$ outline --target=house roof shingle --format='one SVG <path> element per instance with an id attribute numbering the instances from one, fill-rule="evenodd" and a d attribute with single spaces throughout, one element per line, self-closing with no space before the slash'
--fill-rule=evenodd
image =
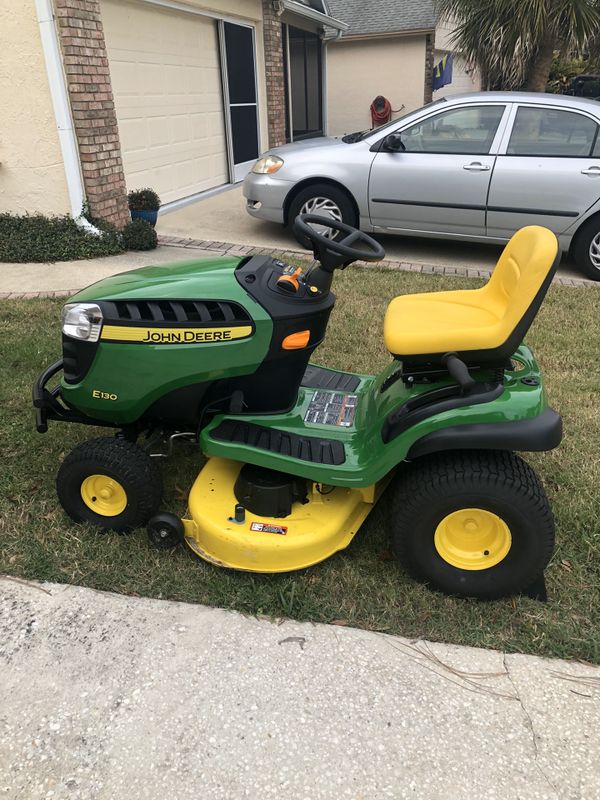
<path id="1" fill-rule="evenodd" d="M 434 0 L 326 0 L 326 4 L 331 16 L 348 24 L 350 28 L 344 34 L 344 38 L 351 36 L 385 34 L 415 30 L 434 29 L 437 17 L 434 6 Z"/>

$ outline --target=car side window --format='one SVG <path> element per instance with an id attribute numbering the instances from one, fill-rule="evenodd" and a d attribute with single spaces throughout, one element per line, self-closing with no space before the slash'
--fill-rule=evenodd
<path id="1" fill-rule="evenodd" d="M 488 153 L 506 106 L 486 105 L 472 106 L 450 109 L 416 124 L 402 131 L 401 136 L 407 152 L 426 152 L 448 154 L 484 155 Z"/>
<path id="2" fill-rule="evenodd" d="M 578 113 L 560 109 L 520 107 L 517 112 L 507 151 L 507 155 L 559 157 L 585 157 L 590 155 L 596 143 L 598 125 L 588 117 Z"/>

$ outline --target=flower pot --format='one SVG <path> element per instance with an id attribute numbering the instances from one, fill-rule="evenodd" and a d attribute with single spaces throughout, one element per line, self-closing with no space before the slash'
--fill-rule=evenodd
<path id="1" fill-rule="evenodd" d="M 130 212 L 132 220 L 138 218 L 144 219 L 150 223 L 154 227 L 157 221 L 158 214 L 158 210 L 131 210 Z"/>

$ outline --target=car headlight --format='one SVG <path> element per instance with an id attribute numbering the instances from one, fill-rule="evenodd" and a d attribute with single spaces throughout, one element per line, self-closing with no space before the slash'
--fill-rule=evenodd
<path id="1" fill-rule="evenodd" d="M 65 335 L 73 338 L 90 342 L 97 342 L 100 334 L 103 318 L 101 309 L 98 305 L 91 303 L 72 303 L 64 306 L 62 313 L 62 330 Z"/>
<path id="2" fill-rule="evenodd" d="M 254 165 L 251 172 L 258 174 L 273 174 L 280 170 L 284 163 L 283 159 L 274 155 L 269 155 L 259 159 Z"/>

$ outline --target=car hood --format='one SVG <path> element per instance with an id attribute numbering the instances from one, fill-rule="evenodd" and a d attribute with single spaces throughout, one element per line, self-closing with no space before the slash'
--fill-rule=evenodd
<path id="1" fill-rule="evenodd" d="M 346 147 L 350 146 L 342 141 L 341 137 L 318 137 L 288 144 L 273 148 L 268 151 L 269 154 L 279 155 L 283 159 L 296 153 L 300 154 L 310 150 L 321 148 L 327 148 L 339 146 Z"/>

